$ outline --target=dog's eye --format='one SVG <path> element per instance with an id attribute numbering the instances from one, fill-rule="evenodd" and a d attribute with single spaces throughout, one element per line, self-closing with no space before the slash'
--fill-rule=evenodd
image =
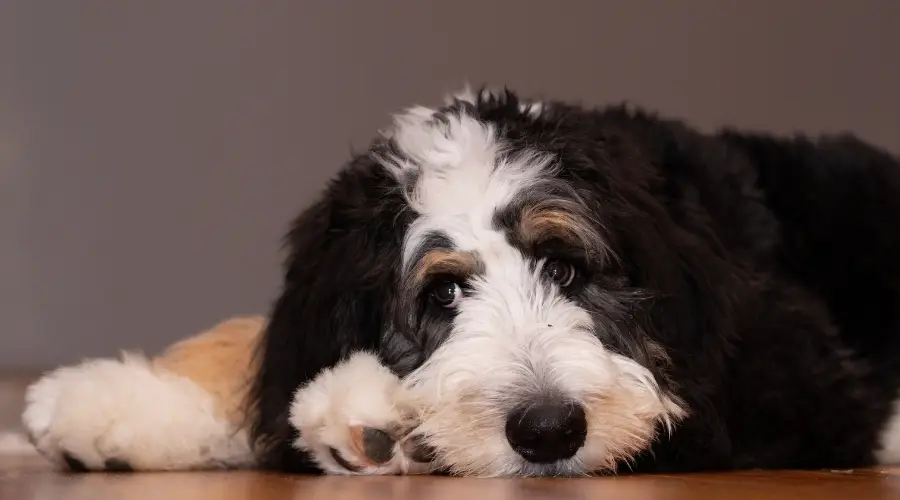
<path id="1" fill-rule="evenodd" d="M 430 293 L 431 299 L 438 305 L 445 308 L 453 308 L 458 305 L 463 296 L 462 290 L 458 283 L 451 281 L 441 281 L 432 286 Z"/>
<path id="2" fill-rule="evenodd" d="M 570 285 L 576 276 L 576 271 L 573 265 L 558 259 L 551 259 L 546 261 L 542 269 L 543 274 L 547 276 L 552 281 L 561 287 L 566 287 Z"/>

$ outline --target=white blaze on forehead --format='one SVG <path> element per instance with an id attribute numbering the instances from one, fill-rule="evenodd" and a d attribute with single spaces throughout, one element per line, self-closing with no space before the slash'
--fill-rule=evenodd
<path id="1" fill-rule="evenodd" d="M 476 250 L 502 242 L 504 237 L 491 227 L 494 214 L 514 200 L 547 173 L 553 157 L 528 151 L 509 152 L 498 136 L 495 124 L 483 122 L 466 114 L 449 113 L 435 118 L 436 111 L 422 107 L 416 107 L 396 117 L 394 127 L 388 134 L 404 158 L 381 158 L 382 164 L 399 179 L 415 179 L 415 185 L 409 192 L 409 206 L 420 216 L 408 230 L 403 262 L 407 264 L 429 231 L 439 230 L 448 236 L 461 250 Z"/>

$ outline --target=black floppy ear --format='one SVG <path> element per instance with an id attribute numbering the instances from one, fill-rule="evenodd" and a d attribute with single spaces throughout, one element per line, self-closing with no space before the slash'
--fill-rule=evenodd
<path id="1" fill-rule="evenodd" d="M 296 219 L 287 239 L 289 251 L 282 291 L 271 312 L 268 324 L 256 354 L 257 372 L 250 395 L 251 432 L 263 467 L 291 471 L 315 470 L 307 455 L 292 448 L 295 432 L 288 422 L 289 409 L 293 395 L 298 387 L 312 380 L 323 370 L 335 365 L 354 351 L 378 349 L 386 315 L 385 306 L 400 249 L 401 233 L 395 222 L 401 208 L 394 181 L 381 169 L 358 160 L 329 186 L 325 196 Z"/>

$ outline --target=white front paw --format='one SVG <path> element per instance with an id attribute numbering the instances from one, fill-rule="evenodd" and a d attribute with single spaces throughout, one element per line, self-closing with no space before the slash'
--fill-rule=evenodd
<path id="1" fill-rule="evenodd" d="M 371 353 L 359 352 L 331 369 L 323 371 L 313 381 L 297 390 L 291 407 L 290 422 L 300 432 L 295 447 L 311 454 L 321 468 L 327 473 L 368 475 L 419 474 L 432 472 L 431 456 L 426 447 L 410 433 L 416 426 L 414 409 L 401 390 L 399 379 Z"/>
<path id="2" fill-rule="evenodd" d="M 57 464 L 77 471 L 98 470 L 169 470 L 244 465 L 252 458 L 247 437 L 217 415 L 211 396 L 189 380 L 164 371 L 155 370 L 145 358 L 134 356 L 118 360 L 112 359 L 92 360 L 76 366 L 61 368 L 47 374 L 27 389 L 25 409 L 22 420 L 31 441 L 40 452 Z"/>

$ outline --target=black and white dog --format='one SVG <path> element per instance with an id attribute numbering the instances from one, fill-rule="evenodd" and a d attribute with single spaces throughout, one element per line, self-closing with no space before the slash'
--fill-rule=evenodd
<path id="1" fill-rule="evenodd" d="M 808 138 L 780 138 L 728 130 L 707 136 L 681 123 L 619 106 L 593 110 L 563 102 L 530 102 L 510 92 L 465 91 L 438 108 L 415 107 L 397 116 L 392 127 L 345 167 L 291 228 L 282 294 L 267 319 L 247 326 L 237 347 L 229 335 L 156 359 L 97 360 L 48 374 L 29 391 L 25 422 L 39 450 L 76 468 L 180 469 L 220 464 L 335 473 L 386 474 L 442 471 L 460 475 L 578 475 L 616 471 L 684 471 L 741 468 L 840 468 L 900 462 L 900 164 L 896 158 L 849 135 Z M 242 353 L 255 342 L 258 356 L 228 364 L 220 346 Z M 233 382 L 242 374 L 253 380 L 246 392 Z"/>

